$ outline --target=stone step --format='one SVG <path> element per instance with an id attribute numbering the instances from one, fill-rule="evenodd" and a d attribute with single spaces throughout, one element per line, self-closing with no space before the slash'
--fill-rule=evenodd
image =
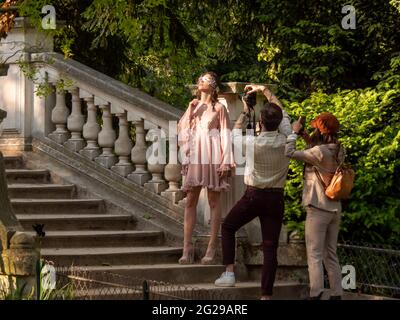
<path id="1" fill-rule="evenodd" d="M 261 283 L 257 281 L 238 282 L 237 280 L 235 287 L 216 287 L 213 282 L 211 283 L 192 283 L 186 284 L 186 286 L 199 289 L 211 294 L 211 299 L 221 299 L 220 297 L 226 296 L 233 299 L 248 300 L 260 299 L 261 293 Z M 308 288 L 306 284 L 301 284 L 297 282 L 285 281 L 275 281 L 272 300 L 296 300 L 305 299 L 308 295 Z"/>
<path id="2" fill-rule="evenodd" d="M 235 287 L 223 288 L 217 287 L 212 283 L 207 284 L 203 283 L 190 283 L 184 286 L 179 286 L 167 284 L 154 284 L 150 286 L 150 300 L 161 300 L 170 299 L 176 297 L 187 300 L 257 300 L 261 297 L 260 282 L 237 282 Z M 132 286 L 103 285 L 103 287 L 100 282 L 96 287 L 92 286 L 88 289 L 82 289 L 76 291 L 75 299 L 112 300 L 139 300 L 143 299 L 143 293 L 139 283 Z M 275 300 L 301 300 L 307 298 L 307 286 L 293 282 L 275 282 L 272 299 Z"/>
<path id="3" fill-rule="evenodd" d="M 57 267 L 62 266 L 67 267 L 79 265 L 81 266 L 94 265 L 108 265 L 144 264 L 171 263 L 178 261 L 178 260 L 182 253 L 182 248 L 174 247 L 169 247 L 163 246 L 165 247 L 111 247 L 105 247 L 93 248 L 89 247 L 73 248 L 45 248 L 41 250 L 42 256 L 46 259 L 54 262 Z"/>
<path id="4" fill-rule="evenodd" d="M 22 156 L 18 155 L 7 155 L 3 156 L 4 160 L 5 168 L 8 169 L 21 169 L 23 166 L 23 161 Z"/>
<path id="5" fill-rule="evenodd" d="M 8 194 L 10 199 L 34 198 L 35 199 L 70 199 L 74 196 L 75 190 L 75 186 L 71 184 L 67 185 L 53 184 L 27 184 L 20 183 L 16 184 L 8 184 Z"/>
<path id="6" fill-rule="evenodd" d="M 45 224 L 44 231 L 71 230 L 69 231 L 78 230 L 131 230 L 135 228 L 136 224 L 135 220 L 132 215 L 122 214 L 54 214 L 20 214 L 16 215 L 21 224 L 28 231 L 32 231 L 32 224 Z"/>
<path id="7" fill-rule="evenodd" d="M 126 230 L 122 231 L 116 230 L 89 230 L 67 231 L 46 231 L 45 229 L 46 234 L 41 244 L 41 248 L 68 248 L 91 247 L 127 247 L 150 246 L 158 246 L 162 245 L 164 241 L 163 232 L 159 231 L 146 231 Z M 36 232 L 27 232 L 34 236 Z"/>
<path id="8" fill-rule="evenodd" d="M 51 213 L 55 212 L 59 214 L 68 214 L 70 213 L 77 214 L 79 213 L 86 214 L 94 213 L 92 214 L 101 213 L 105 211 L 103 199 L 11 199 L 10 201 L 14 211 L 17 214 L 42 214 Z"/>
<path id="9" fill-rule="evenodd" d="M 199 264 L 179 265 L 176 260 L 175 263 L 167 263 L 152 265 L 128 265 L 106 266 L 90 266 L 82 268 L 92 276 L 96 277 L 97 274 L 112 273 L 139 279 L 146 279 L 158 281 L 162 281 L 177 284 L 182 284 L 194 282 L 199 283 L 210 282 L 214 282 L 217 277 L 224 271 L 224 266 L 220 265 L 203 265 Z"/>
<path id="10" fill-rule="evenodd" d="M 292 266 L 280 265 L 278 264 L 275 280 L 278 281 L 293 281 L 301 283 L 308 283 L 309 279 L 308 278 L 308 271 L 307 266 Z M 249 281 L 261 281 L 262 273 L 262 266 L 247 265 L 247 277 Z"/>
<path id="11" fill-rule="evenodd" d="M 91 274 L 105 273 L 119 274 L 135 278 L 141 278 L 178 284 L 193 283 L 213 283 L 221 274 L 226 269 L 221 265 L 203 265 L 199 264 L 181 265 L 174 263 L 172 264 L 159 264 L 150 266 L 146 265 L 130 265 L 108 266 L 94 266 L 84 267 L 83 269 Z M 298 283 L 308 283 L 308 279 L 299 278 L 295 269 L 289 277 L 287 267 L 278 266 L 275 280 L 278 281 L 287 281 L 287 280 Z M 252 281 L 260 283 L 261 281 L 261 271 L 256 280 L 250 277 L 248 273 L 244 274 L 236 273 L 236 281 Z"/>
<path id="12" fill-rule="evenodd" d="M 50 174 L 48 170 L 44 169 L 6 169 L 6 178 L 8 183 L 50 183 Z"/>

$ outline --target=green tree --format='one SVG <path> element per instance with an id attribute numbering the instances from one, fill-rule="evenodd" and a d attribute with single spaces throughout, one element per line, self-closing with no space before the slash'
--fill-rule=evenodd
<path id="1" fill-rule="evenodd" d="M 400 51 L 400 33 L 394 31 L 400 24 L 400 14 L 388 1 L 374 0 L 354 0 L 346 3 L 354 6 L 356 10 L 356 30 L 344 30 L 341 26 L 341 20 L 344 16 L 341 11 L 343 5 L 341 2 L 326 0 L 311 1 L 307 0 L 294 1 L 266 0 L 261 2 L 261 13 L 258 17 L 265 29 L 259 40 L 260 52 L 259 58 L 268 62 L 266 73 L 280 83 L 283 94 L 289 95 L 294 99 L 301 99 L 305 98 L 315 91 L 322 90 L 333 93 L 337 88 L 351 88 L 366 87 L 374 84 L 371 78 L 376 72 L 388 69 L 392 56 Z"/>

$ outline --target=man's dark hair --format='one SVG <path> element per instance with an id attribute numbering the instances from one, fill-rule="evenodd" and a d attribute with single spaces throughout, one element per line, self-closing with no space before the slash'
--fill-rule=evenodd
<path id="1" fill-rule="evenodd" d="M 277 104 L 268 102 L 264 105 L 264 107 L 261 111 L 261 121 L 265 128 L 269 131 L 273 131 L 277 130 L 283 118 L 283 115 L 282 110 Z"/>

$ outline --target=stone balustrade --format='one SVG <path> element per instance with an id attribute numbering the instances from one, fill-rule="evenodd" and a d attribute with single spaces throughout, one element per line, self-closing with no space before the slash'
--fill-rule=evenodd
<path id="1" fill-rule="evenodd" d="M 47 76 L 50 85 L 54 87 L 54 99 L 50 99 L 53 105 L 45 102 L 46 107 L 51 113 L 51 122 L 46 125 L 55 128 L 47 137 L 62 146 L 85 157 L 160 196 L 169 199 L 174 205 L 184 197 L 181 187 L 181 167 L 178 161 L 177 134 L 177 123 L 183 112 L 141 93 L 137 96 L 131 97 L 132 88 L 124 85 L 72 60 L 66 62 L 64 58 L 56 54 L 33 54 L 32 59 Z M 64 88 L 56 87 L 57 83 L 69 83 Z M 45 62 L 51 56 L 52 62 Z M 65 73 L 67 67 L 69 72 Z"/>

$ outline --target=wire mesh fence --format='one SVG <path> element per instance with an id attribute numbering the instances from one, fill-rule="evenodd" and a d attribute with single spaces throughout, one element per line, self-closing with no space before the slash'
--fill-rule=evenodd
<path id="1" fill-rule="evenodd" d="M 221 291 L 223 290 L 209 290 L 202 288 L 193 287 L 182 285 L 172 285 L 168 283 L 161 282 L 155 281 L 147 281 L 148 286 L 149 290 L 149 300 L 231 300 L 235 299 L 235 296 Z"/>
<path id="2" fill-rule="evenodd" d="M 348 242 L 339 243 L 337 252 L 341 265 L 350 265 L 354 266 L 356 273 L 356 290 L 361 293 L 385 296 L 395 298 L 400 298 L 400 249 L 382 245 L 373 244 Z"/>
<path id="3" fill-rule="evenodd" d="M 55 300 L 233 300 L 235 297 L 220 290 L 209 290 L 183 285 L 132 277 L 124 275 L 107 272 L 103 272 L 89 271 L 84 268 L 70 267 L 58 267 L 56 270 L 56 281 L 52 287 L 46 286 L 41 286 L 41 298 Z"/>

